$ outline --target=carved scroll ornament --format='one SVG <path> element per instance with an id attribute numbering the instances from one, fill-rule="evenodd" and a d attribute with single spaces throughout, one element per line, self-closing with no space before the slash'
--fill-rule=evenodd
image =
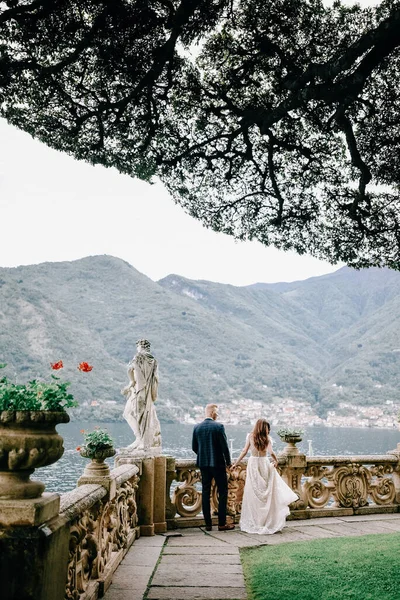
<path id="1" fill-rule="evenodd" d="M 239 464 L 237 467 L 227 472 L 228 482 L 227 514 L 233 516 L 240 515 L 241 511 L 244 488 L 246 476 L 246 464 Z M 217 488 L 213 479 L 211 490 L 211 509 L 213 514 L 218 514 L 218 497 Z"/>
<path id="2" fill-rule="evenodd" d="M 80 596 L 85 592 L 92 576 L 93 566 L 98 554 L 98 545 L 96 540 L 98 527 L 99 523 L 98 518 L 98 513 L 99 505 L 96 506 L 83 513 L 70 527 L 69 561 L 68 563 L 66 593 L 65 600 L 79 600 Z"/>
<path id="3" fill-rule="evenodd" d="M 327 476 L 331 470 L 326 467 L 317 465 L 309 466 L 305 472 L 306 480 L 302 487 L 302 493 L 304 500 L 306 506 L 310 506 L 312 508 L 322 508 L 326 506 L 330 500 L 334 484 L 330 481 L 328 481 Z"/>
<path id="4" fill-rule="evenodd" d="M 195 487 L 201 480 L 200 470 L 195 466 L 192 468 L 182 468 L 177 467 L 177 477 L 178 481 L 183 482 L 183 485 L 177 485 L 173 492 L 172 501 L 176 508 L 176 512 L 181 516 L 186 517 L 193 517 L 201 512 L 202 496 L 200 491 Z"/>

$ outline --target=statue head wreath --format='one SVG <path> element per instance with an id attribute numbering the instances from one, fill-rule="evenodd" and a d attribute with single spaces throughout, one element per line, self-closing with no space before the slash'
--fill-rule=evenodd
<path id="1" fill-rule="evenodd" d="M 139 346 L 143 348 L 147 351 L 149 351 L 151 346 L 149 341 L 146 339 L 141 339 L 136 342 L 136 346 Z"/>

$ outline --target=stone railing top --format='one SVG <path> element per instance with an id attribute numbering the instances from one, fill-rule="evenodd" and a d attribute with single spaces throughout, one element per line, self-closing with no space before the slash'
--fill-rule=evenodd
<path id="1" fill-rule="evenodd" d="M 132 464 L 123 464 L 111 471 L 110 478 L 115 480 L 117 487 L 124 483 L 139 473 L 139 466 Z"/>
<path id="2" fill-rule="evenodd" d="M 388 463 L 397 463 L 399 458 L 392 454 L 386 454 L 384 455 L 356 455 L 352 456 L 348 455 L 316 456 L 310 457 L 306 457 L 308 465 L 340 464 L 359 463 L 363 464 Z"/>
<path id="3" fill-rule="evenodd" d="M 96 484 L 85 484 L 69 492 L 62 494 L 60 498 L 60 514 L 70 520 L 75 518 L 100 500 L 107 494 L 107 490 L 103 486 Z"/>
<path id="4" fill-rule="evenodd" d="M 196 467 L 196 458 L 192 458 L 194 459 L 176 459 L 175 466 L 176 464 L 176 468 L 191 468 Z"/>
<path id="5" fill-rule="evenodd" d="M 67 517 L 70 520 L 74 518 L 95 504 L 99 500 L 103 498 L 109 491 L 109 487 L 96 482 L 92 484 L 88 483 L 80 486 L 69 492 L 62 494 L 60 498 L 60 514 Z M 139 467 L 133 464 L 124 464 L 112 470 L 109 477 L 106 478 L 109 482 L 114 480 L 117 488 L 130 479 L 139 473 Z"/>

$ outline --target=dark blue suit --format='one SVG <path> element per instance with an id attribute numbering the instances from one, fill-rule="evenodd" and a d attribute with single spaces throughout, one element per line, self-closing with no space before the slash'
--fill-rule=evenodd
<path id="1" fill-rule="evenodd" d="M 202 510 L 206 526 L 211 526 L 212 522 L 211 518 L 210 497 L 212 479 L 214 479 L 218 490 L 218 525 L 226 525 L 226 510 L 228 490 L 226 468 L 231 465 L 231 460 L 225 432 L 223 425 L 210 418 L 206 418 L 203 422 L 195 426 L 193 433 L 192 444 L 192 449 L 197 455 L 196 465 L 200 468 L 202 480 Z"/>

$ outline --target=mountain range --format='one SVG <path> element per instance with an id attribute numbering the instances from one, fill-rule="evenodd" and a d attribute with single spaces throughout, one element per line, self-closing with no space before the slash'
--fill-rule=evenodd
<path id="1" fill-rule="evenodd" d="M 0 269 L 0 362 L 7 363 L 7 375 L 19 381 L 50 375 L 50 362 L 64 360 L 63 377 L 71 382 L 71 390 L 85 410 L 106 419 L 121 414 L 124 400 L 119 391 L 127 383 L 126 364 L 134 356 L 136 339 L 148 338 L 159 363 L 160 377 L 158 412 L 161 420 L 176 420 L 193 411 L 193 407 L 212 401 L 221 402 L 249 399 L 270 403 L 286 398 L 308 401 L 321 416 L 342 401 L 358 404 L 379 404 L 386 400 L 397 400 L 400 378 L 400 273 L 386 269 L 373 268 L 359 271 L 345 267 L 331 274 L 291 283 L 258 284 L 242 287 L 187 279 L 175 274 L 154 282 L 123 260 L 105 255 L 71 261 Z M 90 373 L 80 373 L 75 366 L 83 360 L 94 366 Z"/>

